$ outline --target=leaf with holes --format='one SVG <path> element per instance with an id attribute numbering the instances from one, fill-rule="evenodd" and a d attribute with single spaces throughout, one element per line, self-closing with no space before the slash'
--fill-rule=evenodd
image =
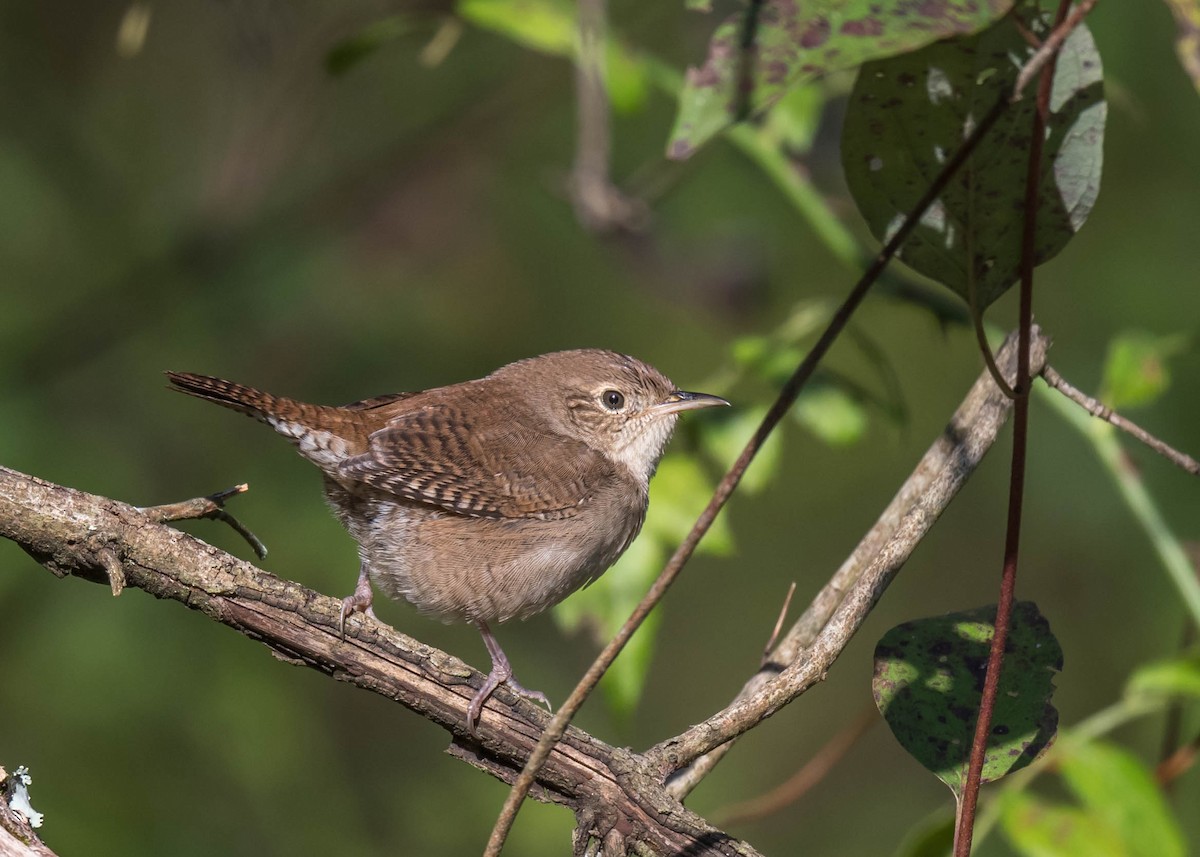
<path id="1" fill-rule="evenodd" d="M 882 242 L 890 240 L 941 169 L 981 119 L 1000 100 L 1011 96 L 1019 70 L 1033 51 L 1010 17 L 979 35 L 937 43 L 918 52 L 864 65 L 852 93 L 843 132 L 842 157 L 849 188 L 872 233 Z M 899 256 L 908 266 L 944 284 L 983 310 L 1019 279 L 1029 135 L 1036 104 L 1032 83 L 1024 98 L 1009 107 L 902 246 Z M 1040 174 L 1035 254 L 1038 265 L 1059 253 L 1088 217 L 1099 191 L 1106 112 L 1100 59 L 1090 33 L 1082 24 L 1069 35 L 1058 58 Z M 1050 26 L 1044 21 L 1030 26 L 1043 38 Z"/>
<path id="2" fill-rule="evenodd" d="M 873 689 L 876 703 L 901 745 L 959 795 L 964 785 L 994 627 L 995 605 L 968 611 L 904 623 L 887 632 L 876 647 Z M 1057 733 L 1058 711 L 1050 704 L 1054 674 L 1062 668 L 1062 650 L 1033 602 L 1018 602 L 1014 607 L 983 769 L 983 782 L 993 781 L 1032 762 L 1048 748 Z"/>
<path id="3" fill-rule="evenodd" d="M 947 36 L 977 32 L 1002 16 L 1012 5 L 1012 0 L 845 0 L 756 0 L 743 12 L 726 19 L 714 32 L 705 64 L 700 68 L 689 68 L 668 150 L 670 158 L 684 159 L 731 122 L 763 110 L 775 103 L 789 88 L 831 72 L 853 68 L 869 60 L 910 51 Z M 743 47 L 750 33 L 754 36 L 751 47 Z"/>

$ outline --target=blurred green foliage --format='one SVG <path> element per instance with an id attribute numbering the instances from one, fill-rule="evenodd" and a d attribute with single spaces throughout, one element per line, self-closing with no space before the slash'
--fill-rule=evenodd
<path id="1" fill-rule="evenodd" d="M 740 365 L 735 342 L 769 335 L 804 308 L 841 299 L 867 246 L 841 179 L 836 142 L 845 80 L 814 87 L 761 129 L 743 125 L 682 167 L 663 161 L 681 69 L 702 62 L 714 21 L 677 5 L 613 2 L 612 81 L 633 80 L 614 122 L 614 176 L 653 205 L 650 231 L 600 240 L 576 224 L 564 188 L 574 153 L 574 80 L 561 43 L 546 55 L 482 25 L 482 0 L 457 7 L 468 23 L 448 51 L 426 52 L 456 6 L 424 0 L 397 10 L 378 3 L 246 0 L 223 4 L 75 3 L 0 3 L 0 464 L 138 504 L 173 501 L 249 481 L 232 510 L 272 548 L 265 568 L 333 595 L 350 592 L 357 569 L 353 546 L 321 504 L 318 476 L 261 426 L 164 392 L 161 369 L 206 371 L 315 401 L 337 402 L 475 377 L 509 360 L 558 348 L 597 345 L 627 351 L 659 366 L 684 388 L 727 377 L 734 422 L 676 438 L 672 461 L 708 485 L 729 456 L 769 397 L 769 379 Z M 0 764 L 29 764 L 46 842 L 65 855 L 478 853 L 506 789 L 443 754 L 445 734 L 392 704 L 266 657 L 262 648 L 176 606 L 50 577 L 10 543 L 0 544 L 0 641 L 7 669 L 0 690 Z M 644 748 L 725 704 L 755 667 L 789 581 L 804 605 L 885 504 L 981 368 L 972 335 L 912 302 L 880 296 L 855 317 L 876 351 L 841 343 L 824 368 L 854 445 L 839 449 L 786 422 L 757 483 L 722 514 L 733 547 L 696 558 L 657 614 L 658 646 L 639 655 L 648 680 L 637 707 L 620 716 L 593 702 L 579 724 L 613 743 Z M 1103 4 L 1091 20 L 1110 96 L 1103 191 L 1086 227 L 1038 276 L 1037 319 L 1056 339 L 1052 362 L 1080 388 L 1097 390 L 1107 342 L 1121 329 L 1174 332 L 1200 318 L 1192 259 L 1200 205 L 1191 178 L 1200 173 L 1200 110 L 1189 78 L 1165 58 L 1176 28 L 1163 4 Z M 1021 589 L 1053 622 L 1067 659 L 1055 703 L 1068 724 L 1111 702 L 1134 665 L 1174 652 L 1184 615 L 1143 534 L 1078 436 L 1035 405 Z M 897 622 L 995 599 L 1008 463 L 995 454 L 943 519 L 822 686 L 740 745 L 688 802 L 704 815 L 789 777 L 866 699 L 874 639 Z M 945 795 L 879 729 L 796 808 L 737 830 L 766 853 L 887 854 Z M 545 616 L 498 632 L 522 680 L 561 701 L 596 651 L 592 634 L 564 634 Z M 1200 404 L 1200 357 L 1191 349 L 1175 356 L 1171 390 L 1138 416 L 1151 431 L 1196 453 Z M 1194 483 L 1133 449 L 1168 524 L 1195 540 Z M 381 618 L 480 667 L 486 657 L 472 629 L 431 624 L 404 605 L 379 604 Z M 572 821 L 562 810 L 532 805 L 521 812 L 508 854 L 562 854 Z M 1158 751 L 1159 721 L 1131 724 L 1121 740 L 1145 762 Z M 672 546 L 651 527 L 627 559 L 651 570 Z M 246 558 L 247 547 L 223 527 L 200 521 L 183 529 Z M 1178 782 L 1172 802 L 1195 807 L 1200 791 L 1195 773 Z M 374 39 L 330 73 L 327 63 L 374 26 Z M 1200 817 L 1177 813 L 1185 842 L 1200 844 Z M 988 312 L 997 324 L 1015 315 L 1008 296 Z M 1009 854 L 1002 838 L 988 837 L 977 854 Z M 684 519 L 688 510 L 655 502 L 651 514 Z M 781 140 L 805 158 L 799 165 L 773 148 Z M 996 572 L 965 575 L 963 556 Z M 627 605 L 634 590 L 605 596 Z"/>

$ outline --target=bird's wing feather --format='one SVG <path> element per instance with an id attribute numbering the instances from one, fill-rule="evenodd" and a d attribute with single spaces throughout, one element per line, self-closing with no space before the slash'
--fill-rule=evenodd
<path id="1" fill-rule="evenodd" d="M 339 473 L 344 479 L 364 483 L 378 490 L 468 516 L 503 518 L 561 518 L 575 515 L 591 495 L 591 489 L 613 475 L 613 463 L 580 441 L 530 425 L 516 413 L 501 413 L 481 422 L 477 410 L 470 418 L 452 406 L 444 403 L 397 415 L 370 437 L 368 451 L 341 462 Z"/>

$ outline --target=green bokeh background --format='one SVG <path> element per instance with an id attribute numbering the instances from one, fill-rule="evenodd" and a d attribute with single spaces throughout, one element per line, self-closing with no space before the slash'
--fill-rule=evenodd
<path id="1" fill-rule="evenodd" d="M 417 61 L 429 31 L 398 41 L 336 79 L 323 70 L 328 48 L 394 8 L 386 2 L 156 2 L 144 51 L 126 60 L 114 48 L 126 2 L 3 2 L 0 13 L 0 464 L 139 505 L 175 501 L 247 480 L 252 488 L 233 510 L 271 546 L 265 568 L 335 596 L 351 591 L 356 572 L 354 547 L 322 505 L 317 474 L 260 425 L 164 391 L 163 368 L 210 372 L 315 401 L 335 402 L 475 377 L 513 359 L 564 347 L 605 346 L 642 356 L 688 387 L 723 367 L 735 337 L 772 329 L 799 299 L 843 296 L 852 280 L 757 169 L 719 140 L 682 167 L 661 160 L 674 105 L 661 95 L 616 122 L 615 175 L 658 187 L 652 232 L 640 238 L 602 241 L 579 228 L 562 191 L 573 153 L 574 89 L 569 66 L 471 28 L 439 67 Z M 446 734 L 388 701 L 276 661 L 262 648 L 175 604 L 51 577 L 8 542 L 0 544 L 0 764 L 29 764 L 45 840 L 62 855 L 471 854 L 480 852 L 506 787 L 445 756 Z M 593 700 L 577 721 L 609 742 L 641 749 L 716 711 L 754 668 L 790 580 L 803 604 L 869 526 L 981 368 L 972 337 L 909 306 L 873 297 L 855 319 L 897 371 L 912 418 L 901 428 L 876 418 L 863 444 L 835 451 L 788 424 L 781 474 L 764 493 L 729 504 L 737 554 L 694 561 L 665 602 L 661 639 L 640 709 L 626 722 Z M 1200 308 L 1196 234 L 1200 223 L 1200 100 L 1171 53 L 1172 20 L 1162 3 L 1103 3 L 1092 18 L 1111 97 L 1104 184 L 1092 221 L 1060 257 L 1040 270 L 1036 318 L 1056 339 L 1052 362 L 1081 388 L 1095 390 L 1107 341 L 1118 330 L 1195 331 Z M 1067 725 L 1113 700 L 1131 668 L 1178 645 L 1183 614 L 1148 547 L 1089 450 L 1053 413 L 1034 404 L 1020 597 L 1037 601 L 1066 651 L 1056 702 Z M 995 600 L 1007 489 L 1007 442 L 984 466 L 926 541 L 825 683 L 747 738 L 689 801 L 703 815 L 778 784 L 870 702 L 871 649 L 892 624 Z M 950 800 L 944 789 L 877 727 L 813 795 L 774 817 L 732 829 L 768 854 L 888 855 L 914 820 Z M 588 638 L 564 638 L 547 616 L 500 630 L 523 681 L 563 700 L 595 652 Z M 669 5 L 616 0 L 613 21 L 678 66 L 700 61 L 712 20 Z M 1195 348 L 1176 360 L 1168 398 L 1138 416 L 1147 428 L 1195 453 L 1200 447 L 1200 359 Z M 1196 482 L 1138 450 L 1145 477 L 1181 537 L 1197 539 Z M 572 818 L 563 810 L 528 804 L 506 854 L 565 854 Z M 379 606 L 381 618 L 480 667 L 487 659 L 473 629 L 438 625 L 392 603 Z M 837 210 L 863 234 L 837 174 L 835 118 L 807 164 Z M 249 550 L 224 527 L 204 521 L 184 529 L 243 557 Z M 860 354 L 843 343 L 830 364 L 869 385 L 878 382 Z M 1119 733 L 1149 760 L 1158 751 L 1157 723 Z M 1177 808 L 1200 805 L 1200 779 L 1193 770 L 1173 797 Z M 1200 816 L 1179 812 L 1194 848 L 1200 841 Z M 990 318 L 1011 325 L 1012 295 L 992 308 Z M 978 853 L 1009 853 L 995 836 Z"/>

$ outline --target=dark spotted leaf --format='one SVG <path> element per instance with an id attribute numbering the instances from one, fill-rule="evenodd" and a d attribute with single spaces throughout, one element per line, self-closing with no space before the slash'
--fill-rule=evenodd
<path id="1" fill-rule="evenodd" d="M 969 611 L 903 623 L 885 634 L 876 647 L 873 689 L 876 703 L 901 745 L 959 795 L 965 780 L 992 636 L 995 605 Z M 1062 650 L 1033 602 L 1018 602 L 1014 607 L 983 773 L 983 782 L 993 781 L 1032 762 L 1049 747 L 1057 731 L 1058 712 L 1050 703 L 1054 673 L 1062 668 Z"/>
<path id="2" fill-rule="evenodd" d="M 842 156 L 849 188 L 872 233 L 882 242 L 889 240 L 962 141 L 999 99 L 1010 97 L 1019 70 L 1033 50 L 1010 18 L 976 36 L 937 43 L 914 53 L 864 65 L 853 90 L 843 131 Z M 1018 280 L 1030 128 L 1036 100 L 1031 91 L 1004 114 L 940 198 L 928 210 L 898 255 L 906 264 L 952 289 L 969 302 L 972 288 L 981 311 Z M 1100 59 L 1090 33 L 1083 24 L 1072 32 L 1058 57 L 1042 164 L 1034 257 L 1040 265 L 1060 252 L 1088 217 L 1098 194 L 1106 113 Z M 1043 38 L 1050 25 L 1035 17 L 1031 26 Z"/>
<path id="3" fill-rule="evenodd" d="M 749 4 L 747 11 L 727 18 L 714 32 L 704 66 L 688 70 L 676 121 L 667 150 L 671 158 L 684 159 L 729 123 L 771 106 L 792 86 L 835 71 L 853 68 L 868 60 L 903 53 L 945 37 L 976 32 L 999 18 L 1011 7 L 1013 0 L 845 0 L 763 0 Z M 749 47 L 743 47 L 750 34 L 754 37 Z"/>

